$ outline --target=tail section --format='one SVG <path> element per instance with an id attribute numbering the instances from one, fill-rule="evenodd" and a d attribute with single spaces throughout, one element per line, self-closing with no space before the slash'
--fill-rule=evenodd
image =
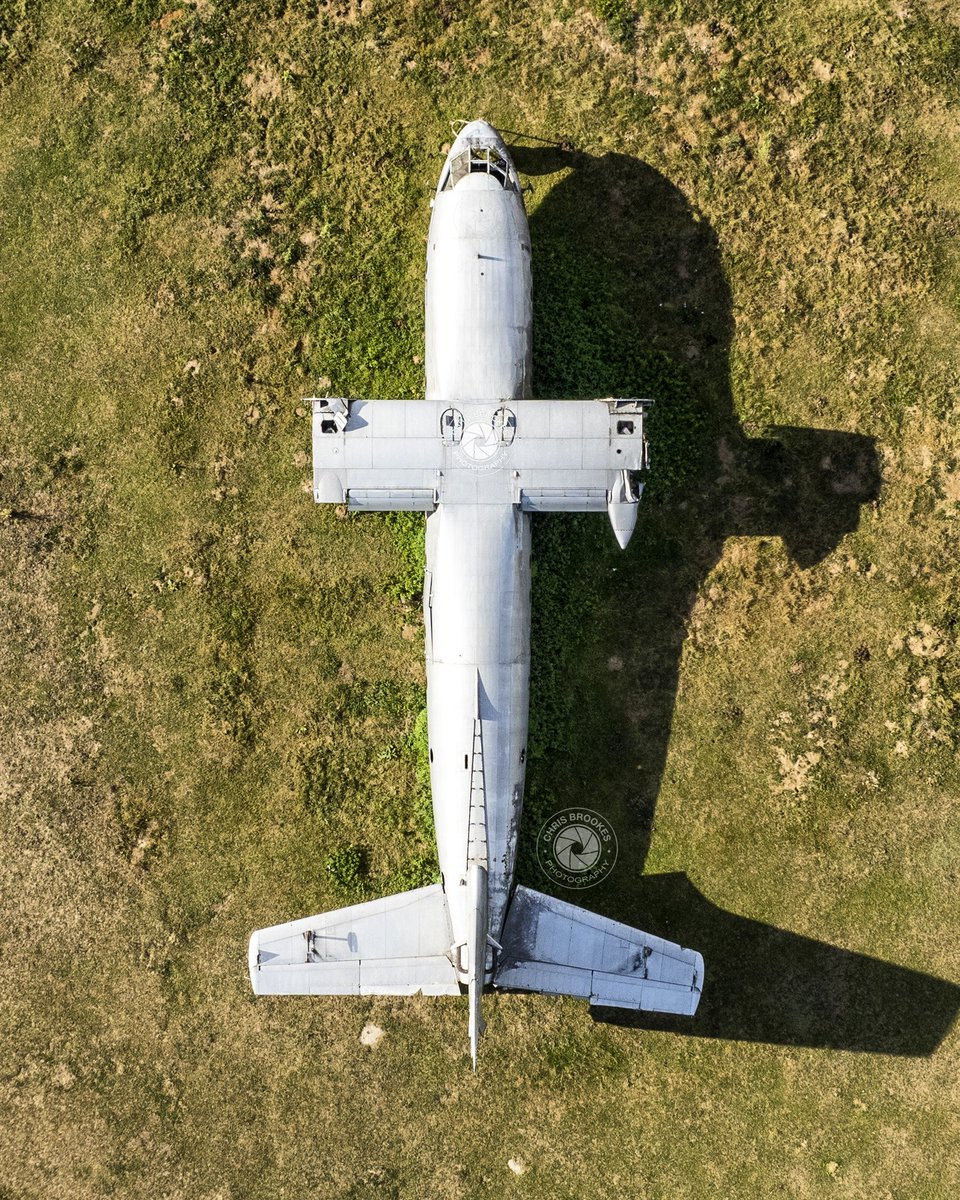
<path id="1" fill-rule="evenodd" d="M 255 931 L 249 942 L 249 965 L 252 987 L 256 994 L 429 995 L 460 995 L 460 988 L 451 955 L 451 928 L 444 891 L 439 884 Z"/>
<path id="2" fill-rule="evenodd" d="M 503 948 L 494 977 L 495 987 L 581 997 L 596 1005 L 693 1016 L 699 1004 L 704 972 L 701 954 L 519 885 L 508 913 L 503 936 Z"/>
<path id="3" fill-rule="evenodd" d="M 252 934 L 249 947 L 250 978 L 255 994 L 426 995 L 461 995 L 464 981 L 468 990 L 470 1054 L 476 1071 L 479 1039 L 485 1029 L 480 1000 L 491 969 L 495 988 L 584 997 L 592 1004 L 693 1016 L 704 984 L 701 954 L 518 885 L 506 919 L 501 946 L 487 932 L 487 873 L 478 853 L 468 868 L 467 892 L 472 916 L 466 945 L 454 947 L 447 901 L 440 884 L 259 930 Z"/>

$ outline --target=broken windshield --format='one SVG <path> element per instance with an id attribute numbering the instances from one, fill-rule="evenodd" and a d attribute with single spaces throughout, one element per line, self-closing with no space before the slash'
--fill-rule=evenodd
<path id="1" fill-rule="evenodd" d="M 487 145 L 471 145 L 460 153 L 451 161 L 450 168 L 443 182 L 441 190 L 450 190 L 469 174 L 481 172 L 493 177 L 507 190 L 518 191 L 516 178 L 509 162 L 495 147 Z"/>

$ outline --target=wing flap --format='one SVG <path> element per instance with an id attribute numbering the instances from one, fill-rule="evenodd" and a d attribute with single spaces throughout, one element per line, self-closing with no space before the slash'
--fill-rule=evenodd
<path id="1" fill-rule="evenodd" d="M 260 995 L 428 995 L 460 995 L 460 988 L 450 961 L 444 956 L 428 956 L 418 958 L 372 959 L 349 963 L 312 963 L 293 966 L 270 964 L 262 965 L 257 972 L 255 990 Z"/>
<path id="2" fill-rule="evenodd" d="M 606 487 L 589 487 L 577 488 L 541 488 L 535 489 L 521 488 L 519 493 L 521 508 L 527 512 L 606 512 L 608 505 L 608 493 Z"/>
<path id="3" fill-rule="evenodd" d="M 693 1015 L 697 1007 L 703 983 L 703 960 L 699 953 L 519 885 L 505 923 L 502 954 L 494 983 L 499 987 L 589 998 L 592 1004 Z"/>
<path id="4" fill-rule="evenodd" d="M 432 512 L 437 506 L 437 488 L 361 488 L 349 487 L 345 496 L 348 508 L 352 511 L 417 511 Z"/>

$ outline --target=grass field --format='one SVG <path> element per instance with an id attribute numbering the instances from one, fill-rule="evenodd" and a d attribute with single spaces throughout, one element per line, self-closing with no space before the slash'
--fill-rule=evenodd
<path id="1" fill-rule="evenodd" d="M 944 1 L 593 0 L 593 5 L 278 0 L 6 0 L 0 8 L 0 975 L 0 1198 L 523 1197 L 884 1197 L 950 1200 L 960 1194 L 960 954 L 960 565 L 960 12 Z M 521 876 L 536 886 L 535 829 L 554 810 L 586 800 L 614 823 L 622 845 L 615 874 L 588 896 L 591 907 L 703 950 L 708 979 L 698 1018 L 684 1025 L 595 1014 L 574 1000 L 491 996 L 479 1074 L 469 1072 L 465 1001 L 253 999 L 244 952 L 250 929 L 433 880 L 436 867 L 423 760 L 422 522 L 340 514 L 311 504 L 305 395 L 418 396 L 422 387 L 422 291 L 428 202 L 455 119 L 481 115 L 506 131 L 528 191 L 535 273 L 535 395 L 655 395 L 654 467 L 634 542 L 621 556 L 603 518 L 537 518 L 531 753 Z M 366 1022 L 385 1031 L 377 1046 L 360 1044 Z"/>

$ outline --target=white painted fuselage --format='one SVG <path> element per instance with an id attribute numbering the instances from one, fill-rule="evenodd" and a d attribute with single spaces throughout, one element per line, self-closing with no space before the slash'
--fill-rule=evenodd
<path id="1" fill-rule="evenodd" d="M 464 424 L 458 458 L 473 471 L 456 473 L 439 488 L 440 503 L 427 520 L 424 610 L 426 632 L 427 700 L 432 792 L 439 858 L 455 942 L 462 949 L 456 964 L 461 978 L 488 981 L 493 964 L 492 940 L 500 939 L 513 875 L 524 784 L 530 671 L 530 516 L 515 502 L 512 473 L 487 435 L 496 410 L 530 397 L 532 308 L 529 231 L 516 175 L 499 135 L 483 121 L 465 126 L 451 150 L 434 201 L 428 241 L 426 292 L 426 399 L 448 403 Z M 477 147 L 493 147 L 486 170 L 476 168 Z M 470 829 L 483 822 L 486 842 Z M 478 811 L 479 781 L 482 785 L 483 811 Z"/>

